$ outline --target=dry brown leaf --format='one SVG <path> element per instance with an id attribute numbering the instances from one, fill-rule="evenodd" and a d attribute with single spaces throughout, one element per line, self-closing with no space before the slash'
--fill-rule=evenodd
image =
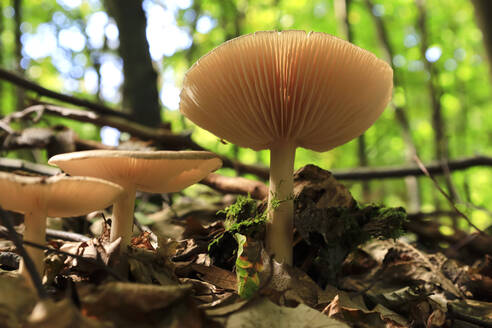
<path id="1" fill-rule="evenodd" d="M 228 328 L 270 328 L 274 327 L 291 328 L 348 328 L 348 325 L 335 319 L 330 318 L 311 308 L 303 304 L 298 305 L 296 308 L 283 307 L 279 306 L 264 298 L 253 301 L 239 311 L 231 315 L 227 320 L 225 327 Z"/>
<path id="2" fill-rule="evenodd" d="M 385 328 L 389 325 L 392 327 L 407 327 L 408 323 L 406 319 L 394 312 L 379 304 L 371 310 L 367 308 L 363 298 L 360 294 L 352 295 L 344 291 L 338 290 L 334 287 L 328 285 L 326 289 L 319 296 L 320 304 L 326 304 L 328 300 L 332 297 L 330 303 L 324 308 L 323 312 L 330 316 L 349 323 L 357 324 L 358 327 L 377 328 L 375 327 Z"/>
<path id="3" fill-rule="evenodd" d="M 138 236 L 132 238 L 131 243 L 132 247 L 140 248 L 148 250 L 155 250 L 151 243 L 151 233 L 146 231 L 144 231 Z"/>
<path id="4" fill-rule="evenodd" d="M 142 248 L 129 247 L 127 255 L 131 274 L 137 283 L 168 285 L 172 285 L 176 283 L 177 279 L 174 274 L 174 267 L 170 262 L 167 257 L 162 254 L 166 254 L 166 250 L 158 251 L 153 251 Z"/>
<path id="5" fill-rule="evenodd" d="M 230 271 L 214 266 L 208 266 L 196 264 L 191 264 L 192 269 L 202 274 L 201 279 L 205 281 L 213 284 L 218 287 L 228 290 L 237 290 L 237 279 L 236 274 Z"/>
<path id="6" fill-rule="evenodd" d="M 161 286 L 130 283 L 112 282 L 93 288 L 88 288 L 80 290 L 82 307 L 84 313 L 92 317 L 111 322 L 118 328 L 135 327 L 201 327 L 204 318 L 190 297 L 191 286 L 177 285 Z"/>

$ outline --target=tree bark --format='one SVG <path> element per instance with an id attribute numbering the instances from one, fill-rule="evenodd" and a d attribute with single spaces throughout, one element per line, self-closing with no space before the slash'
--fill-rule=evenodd
<path id="1" fill-rule="evenodd" d="M 2 114 L 2 110 L 5 105 L 3 102 L 4 83 L 1 80 L 0 83 L 0 117 Z M 0 38 L 0 67 L 4 67 L 4 46 L 2 38 Z M 4 20 L 4 15 L 0 14 L 0 35 L 3 35 L 4 27 L 5 27 Z M 0 13 L 4 13 L 3 12 L 3 6 L 1 1 L 0 3 Z"/>
<path id="2" fill-rule="evenodd" d="M 123 88 L 123 107 L 128 109 L 136 122 L 150 126 L 157 126 L 161 123 L 159 97 L 157 87 L 157 74 L 153 67 L 146 35 L 146 19 L 141 0 L 105 0 L 105 6 L 109 14 L 115 19 L 119 32 L 119 54 L 123 60 L 124 81 Z"/>
<path id="3" fill-rule="evenodd" d="M 482 32 L 484 41 L 484 45 L 490 62 L 492 63 L 492 1 L 488 0 L 471 0 L 475 8 L 475 13 L 477 18 L 478 24 Z"/>
<path id="4" fill-rule="evenodd" d="M 21 29 L 20 27 L 22 22 L 22 0 L 13 0 L 13 7 L 15 12 L 14 16 L 15 28 L 15 70 L 20 76 L 24 76 L 24 70 L 21 65 L 22 56 Z M 17 87 L 16 90 L 16 103 L 15 107 L 18 111 L 24 108 L 25 94 L 24 89 Z"/>
<path id="5" fill-rule="evenodd" d="M 421 38 L 420 49 L 424 66 L 430 77 L 429 79 L 428 86 L 432 112 L 432 125 L 434 132 L 434 143 L 435 159 L 442 162 L 445 174 L 444 175 L 444 179 L 450 196 L 453 201 L 457 198 L 457 193 L 455 189 L 450 175 L 446 173 L 446 169 L 445 164 L 448 159 L 449 149 L 447 140 L 446 123 L 443 117 L 440 99 L 443 93 L 437 81 L 437 74 L 435 65 L 428 61 L 425 55 L 430 44 L 428 38 L 426 0 L 416 0 L 416 3 L 418 11 L 417 24 Z"/>

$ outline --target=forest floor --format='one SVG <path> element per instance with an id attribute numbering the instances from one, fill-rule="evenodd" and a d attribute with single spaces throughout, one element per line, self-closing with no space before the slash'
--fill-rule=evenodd
<path id="1" fill-rule="evenodd" d="M 267 254 L 262 246 L 265 222 L 262 214 L 266 204 L 243 197 L 225 195 L 209 190 L 198 189 L 195 196 L 176 195 L 171 201 L 160 196 L 139 195 L 135 214 L 141 234 L 134 238 L 126 256 L 120 254 L 118 244 L 109 244 L 109 222 L 99 216 L 91 218 L 90 239 L 79 241 L 51 238 L 47 244 L 53 251 L 46 252 L 44 282 L 49 297 L 41 300 L 16 272 L 16 249 L 4 230 L 0 238 L 0 327 L 280 327 L 492 327 L 492 237 L 486 234 L 457 232 L 451 237 L 440 234 L 438 221 L 418 217 L 407 218 L 404 209 L 358 205 L 344 186 L 337 182 L 330 173 L 309 165 L 295 173 L 295 222 L 294 267 L 280 264 Z M 128 279 L 107 269 L 116 263 L 128 263 Z M 82 235 L 80 220 L 64 220 L 64 228 L 77 231 Z M 61 221 L 52 219 L 48 226 L 62 228 Z M 58 251 L 80 255 L 74 258 Z M 461 241 L 451 245 L 454 237 Z"/>

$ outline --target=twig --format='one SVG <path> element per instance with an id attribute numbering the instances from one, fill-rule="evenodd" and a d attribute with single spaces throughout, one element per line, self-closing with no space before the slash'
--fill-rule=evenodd
<path id="1" fill-rule="evenodd" d="M 8 230 L 10 239 L 15 245 L 18 251 L 22 257 L 26 268 L 30 276 L 32 282 L 35 288 L 40 299 L 44 299 L 48 297 L 48 295 L 46 291 L 43 287 L 41 278 L 31 258 L 26 251 L 21 240 L 15 230 L 12 222 L 9 213 L 0 208 L 0 212 L 3 224 Z M 24 243 L 28 244 L 27 242 Z"/>
<path id="2" fill-rule="evenodd" d="M 455 245 L 460 244 L 463 240 L 467 240 L 469 242 L 462 246 L 467 248 L 472 254 L 483 255 L 492 253 L 492 236 L 487 235 L 474 234 L 475 238 L 467 239 L 470 235 L 461 230 L 457 230 L 451 235 L 445 235 L 441 233 L 439 229 L 440 225 L 434 220 L 421 220 L 420 218 L 425 217 L 429 214 L 437 213 L 433 212 L 431 213 L 421 213 L 417 216 L 409 215 L 409 221 L 404 223 L 404 227 L 406 230 L 415 234 L 421 239 L 435 243 L 443 241 L 451 245 Z M 441 213 L 438 215 L 457 215 L 454 211 L 446 213 Z"/>
<path id="3" fill-rule="evenodd" d="M 356 180 L 379 179 L 384 179 L 399 178 L 409 176 L 424 176 L 425 174 L 418 165 L 405 165 L 401 166 L 374 167 L 370 168 L 347 170 L 338 170 L 333 172 L 333 176 L 338 180 Z M 447 163 L 450 170 L 453 171 L 462 170 L 478 166 L 492 166 L 492 157 L 478 155 L 473 157 L 466 157 L 458 159 L 450 160 Z M 433 162 L 425 166 L 430 174 L 443 174 L 442 164 L 439 162 Z"/>
<path id="4" fill-rule="evenodd" d="M 0 171 L 6 171 L 10 172 L 17 171 L 22 171 L 34 174 L 37 174 L 46 176 L 50 176 L 60 174 L 61 170 L 57 168 L 46 165 L 34 163 L 19 159 L 5 158 L 0 158 Z"/>
<path id="5" fill-rule="evenodd" d="M 77 233 L 58 230 L 52 229 L 46 229 L 46 236 L 49 238 L 56 238 L 71 241 L 82 242 L 86 242 L 90 240 L 90 238 L 86 236 Z M 6 237 L 8 236 L 8 229 L 0 225 L 0 236 L 3 236 L 2 235 Z"/>
<path id="6" fill-rule="evenodd" d="M 435 186 L 438 190 L 446 199 L 457 214 L 464 218 L 470 226 L 477 230 L 479 233 L 484 235 L 484 232 L 480 229 L 469 219 L 467 215 L 466 215 L 458 209 L 451 198 L 440 186 L 436 179 L 432 176 L 424 165 L 418 157 L 419 156 L 415 156 L 414 158 L 417 164 L 424 174 L 432 180 Z"/>
<path id="7" fill-rule="evenodd" d="M 88 237 L 78 233 L 59 230 L 51 229 L 46 229 L 46 236 L 49 238 L 55 238 L 69 241 L 82 242 L 86 242 L 92 239 Z"/>
<path id="8" fill-rule="evenodd" d="M 138 123 L 128 118 L 106 113 L 102 114 L 94 111 L 67 108 L 50 104 L 43 103 L 31 106 L 21 111 L 13 113 L 2 119 L 5 124 L 9 124 L 12 120 L 19 120 L 29 116 L 33 113 L 37 115 L 41 112 L 45 114 L 53 115 L 82 122 L 90 123 L 100 127 L 105 126 L 111 126 L 141 139 L 146 140 L 152 140 L 169 149 L 182 149 L 186 148 L 200 150 L 200 146 L 192 142 L 191 138 L 189 134 L 174 134 L 169 130 L 161 128 L 155 128 L 146 126 Z"/>

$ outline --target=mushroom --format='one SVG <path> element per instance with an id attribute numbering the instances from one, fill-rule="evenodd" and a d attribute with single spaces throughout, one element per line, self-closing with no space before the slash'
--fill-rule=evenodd
<path id="1" fill-rule="evenodd" d="M 63 217 L 70 217 L 83 215 L 110 206 L 123 191 L 121 187 L 113 183 L 99 179 L 83 177 L 68 177 L 64 175 L 59 175 L 51 177 L 42 177 L 22 176 L 10 173 L 0 172 L 0 204 L 4 209 L 24 214 L 24 240 L 40 244 L 45 243 L 46 216 Z M 42 274 L 44 269 L 43 262 L 43 250 L 27 246 L 26 250 L 33 261 L 39 273 Z M 20 272 L 30 283 L 27 271 L 21 261 Z"/>
<path id="2" fill-rule="evenodd" d="M 92 150 L 56 155 L 49 160 L 50 164 L 56 165 L 71 175 L 77 175 L 97 177 L 117 183 L 124 188 L 124 193 L 113 205 L 113 217 L 110 241 L 122 237 L 121 245 L 125 247 L 130 244 L 133 227 L 134 205 L 137 190 L 152 193 L 165 193 L 176 192 L 201 180 L 211 172 L 221 167 L 222 162 L 217 155 L 210 152 L 198 151 L 134 151 L 112 150 Z"/>
<path id="3" fill-rule="evenodd" d="M 254 150 L 270 149 L 269 222 L 267 226 L 266 247 L 277 259 L 292 265 L 293 202 L 292 197 L 294 160 L 296 148 L 301 147 L 320 152 L 329 150 L 345 143 L 360 135 L 373 124 L 383 111 L 392 96 L 392 70 L 390 66 L 371 53 L 339 38 L 324 33 L 297 31 L 265 31 L 242 36 L 226 42 L 199 59 L 186 74 L 180 96 L 180 111 L 193 122 L 221 138 L 243 147 L 248 147 Z M 272 205 L 274 199 L 281 202 L 278 207 Z"/>

